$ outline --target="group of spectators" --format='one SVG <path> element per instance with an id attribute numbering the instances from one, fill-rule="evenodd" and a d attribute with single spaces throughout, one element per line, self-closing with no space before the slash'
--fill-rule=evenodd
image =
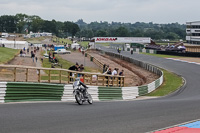
<path id="1" fill-rule="evenodd" d="M 85 75 L 78 73 L 79 72 L 83 72 L 84 68 L 83 64 L 79 65 L 76 61 L 76 64 L 70 67 L 69 66 L 69 70 L 76 71 L 78 71 L 77 74 L 78 72 L 77 77 L 81 77 Z M 70 77 L 75 77 L 74 76 L 74 75 L 71 71 L 70 73 Z M 74 81 L 72 80 L 74 79 L 70 78 L 70 81 Z"/>
<path id="2" fill-rule="evenodd" d="M 26 53 L 25 49 L 26 51 L 25 46 L 24 48 L 20 50 L 20 57 L 25 57 Z M 28 49 L 27 49 L 28 51 L 30 50 Z M 28 53 L 28 52 L 27 51 L 27 53 Z"/>
<path id="3" fill-rule="evenodd" d="M 34 63 L 34 59 L 37 63 L 38 58 L 35 56 L 37 51 L 39 51 L 39 47 L 34 47 L 34 49 L 35 50 L 31 51 L 31 57 Z M 28 47 L 26 50 L 25 46 L 24 48 L 20 50 L 20 57 L 25 57 L 27 53 L 28 54 L 29 54 L 29 50 L 30 51 Z"/>
<path id="4" fill-rule="evenodd" d="M 124 70 L 123 69 L 119 72 L 119 69 L 118 68 L 114 68 L 113 72 L 112 69 L 109 67 L 110 66 L 105 64 L 103 65 L 103 74 L 113 75 L 113 76 L 119 75 L 119 76 L 124 76 Z M 119 72 L 119 73 L 118 73 Z"/>

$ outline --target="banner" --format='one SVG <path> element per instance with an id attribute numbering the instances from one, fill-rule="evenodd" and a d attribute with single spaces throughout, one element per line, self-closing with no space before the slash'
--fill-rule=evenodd
<path id="1" fill-rule="evenodd" d="M 151 43 L 151 38 L 147 37 L 95 37 L 95 42 L 98 43 Z"/>

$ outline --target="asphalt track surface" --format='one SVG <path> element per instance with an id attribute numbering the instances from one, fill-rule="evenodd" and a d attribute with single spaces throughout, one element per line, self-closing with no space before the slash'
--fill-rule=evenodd
<path id="1" fill-rule="evenodd" d="M 186 81 L 186 85 L 176 92 L 168 96 L 160 98 L 148 100 L 119 101 L 109 102 L 96 102 L 92 105 L 85 104 L 80 106 L 72 102 L 58 102 L 36 103 L 18 103 L 0 104 L 0 133 L 79 133 L 77 132 L 86 133 L 143 133 L 189 121 L 200 118 L 200 89 L 199 84 L 200 80 L 200 69 L 199 65 L 192 64 L 170 60 L 162 58 L 149 56 L 140 54 L 135 54 L 131 55 L 130 52 L 122 52 L 121 54 L 158 66 L 176 73 L 184 77 Z M 117 52 L 116 50 L 110 49 L 106 49 L 104 50 Z"/>

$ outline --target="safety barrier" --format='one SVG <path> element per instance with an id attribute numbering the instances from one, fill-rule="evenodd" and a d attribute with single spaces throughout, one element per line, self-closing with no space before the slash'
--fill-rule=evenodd
<path id="1" fill-rule="evenodd" d="M 157 54 L 157 51 L 156 50 L 141 48 L 125 48 L 124 51 L 132 51 L 137 53 L 141 52 L 142 53 L 146 53 Z M 109 47 L 117 50 L 119 47 L 120 46 L 111 46 Z M 122 48 L 121 46 L 120 48 Z"/>
<path id="2" fill-rule="evenodd" d="M 63 84 L 57 84 L 41 83 L 19 82 L 0 82 L 0 103 L 14 102 L 35 101 L 75 101 L 75 99 L 72 92 L 73 92 L 73 86 L 70 84 L 65 85 Z M 161 85 L 163 81 L 163 74 L 160 78 L 153 82 L 147 85 L 142 86 L 128 87 L 108 87 L 88 86 L 88 92 L 91 94 L 94 101 L 98 101 L 117 100 L 129 100 L 134 99 L 139 96 L 142 96 L 153 91 Z"/>

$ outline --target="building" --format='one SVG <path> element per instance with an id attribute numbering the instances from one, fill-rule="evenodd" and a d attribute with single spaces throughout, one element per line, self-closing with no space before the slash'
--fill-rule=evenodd
<path id="1" fill-rule="evenodd" d="M 186 25 L 187 26 L 186 31 L 186 39 L 187 43 L 192 44 L 196 44 L 200 45 L 200 21 L 196 21 L 194 22 L 187 22 Z"/>

